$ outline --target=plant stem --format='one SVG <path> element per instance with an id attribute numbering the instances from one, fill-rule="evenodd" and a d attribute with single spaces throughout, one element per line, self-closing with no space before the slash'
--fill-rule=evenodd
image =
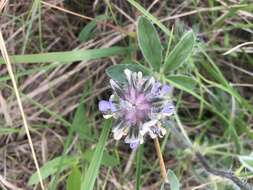
<path id="1" fill-rule="evenodd" d="M 160 147 L 160 144 L 158 138 L 156 138 L 158 137 L 154 138 L 155 147 L 156 151 L 159 161 L 161 175 L 163 179 L 163 181 L 165 181 L 166 183 L 167 179 L 167 175 L 165 166 L 162 154 Z"/>

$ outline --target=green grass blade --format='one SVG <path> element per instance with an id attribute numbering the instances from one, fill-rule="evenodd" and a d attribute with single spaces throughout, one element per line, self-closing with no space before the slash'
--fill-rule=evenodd
<path id="1" fill-rule="evenodd" d="M 119 161 L 116 156 L 117 155 L 109 154 L 108 152 L 104 151 L 103 156 L 101 161 L 101 165 L 109 167 L 114 167 L 118 165 L 119 165 L 120 162 Z M 95 149 L 90 149 L 88 150 L 87 150 L 83 153 L 82 158 L 87 161 L 90 162 L 92 161 L 95 151 Z"/>
<path id="2" fill-rule="evenodd" d="M 172 79 L 168 77 L 167 79 L 166 77 L 166 81 L 177 88 L 186 92 L 192 95 L 196 98 L 203 102 L 207 107 L 221 119 L 225 122 L 226 126 L 231 130 L 231 135 L 232 133 L 233 139 L 232 139 L 234 142 L 238 153 L 240 150 L 241 145 L 239 137 L 234 127 L 228 119 L 229 118 L 225 117 L 223 113 L 222 113 L 213 106 L 202 97 L 194 91 L 191 87 L 192 85 L 187 84 L 182 82 L 182 80 L 178 80 Z M 193 78 L 192 80 L 194 80 Z M 197 81 L 196 82 L 197 84 Z"/>
<path id="3" fill-rule="evenodd" d="M 63 126 L 67 128 L 71 128 L 72 126 L 73 125 L 66 120 L 59 114 L 49 109 L 43 105 L 26 95 L 24 94 L 22 94 L 22 98 L 23 96 L 26 100 L 30 101 L 28 102 L 30 103 L 36 107 L 40 110 L 48 114 L 53 117 L 58 121 L 60 121 L 63 125 Z"/>
<path id="4" fill-rule="evenodd" d="M 17 133 L 21 130 L 17 128 L 12 128 L 0 127 L 0 135 L 7 135 L 15 133 Z"/>
<path id="5" fill-rule="evenodd" d="M 18 55 L 10 56 L 11 63 L 34 63 L 53 62 L 65 62 L 82 61 L 86 61 L 99 58 L 117 55 L 118 54 L 123 54 L 128 52 L 132 49 L 131 48 L 117 47 L 113 47 L 109 48 L 98 49 L 86 50 L 77 50 L 61 52 L 45 53 L 38 54 Z M 4 62 L 3 58 L 0 58 L 0 64 L 3 64 Z"/>
<path id="6" fill-rule="evenodd" d="M 221 88 L 232 95 L 237 101 L 238 102 L 244 106 L 253 116 L 253 107 L 248 101 L 241 97 L 239 93 L 232 87 L 231 86 L 225 78 L 220 70 L 213 61 L 210 57 L 203 49 L 204 48 L 199 47 L 204 56 L 206 57 L 210 64 L 210 65 L 205 62 L 200 62 L 202 66 L 212 78 L 216 80 L 216 81 L 221 84 L 216 85 L 218 84 L 214 85 L 219 88 Z"/>
<path id="7" fill-rule="evenodd" d="M 72 168 L 72 170 L 70 174 L 67 179 L 66 190 L 80 190 L 81 182 L 81 173 L 76 165 Z"/>
<path id="8" fill-rule="evenodd" d="M 40 0 L 34 0 L 32 4 L 32 7 L 30 13 L 29 13 L 27 22 L 28 24 L 27 30 L 25 35 L 25 39 L 24 37 L 23 41 L 22 54 L 24 54 L 27 47 L 28 42 L 29 40 L 29 36 L 30 36 L 32 32 L 32 28 L 33 24 L 36 19 L 36 16 L 40 6 Z"/>
<path id="9" fill-rule="evenodd" d="M 68 128 L 68 135 L 65 141 L 64 142 L 64 148 L 62 153 L 62 157 L 66 155 L 67 155 L 67 151 L 69 146 L 70 146 L 72 139 L 74 131 L 73 128 L 75 117 L 70 128 Z M 60 176 L 61 164 L 61 163 L 60 164 L 58 168 L 57 167 L 57 172 L 55 176 L 51 179 L 50 185 L 48 189 L 51 190 L 56 190 L 57 188 L 57 183 Z M 79 106 L 84 103 L 82 103 L 82 102 L 85 97 L 90 93 L 89 89 L 89 85 L 86 85 L 83 92 L 79 105 Z M 61 161 L 59 162 L 64 162 L 63 161 L 63 159 L 61 159 Z M 92 138 L 91 140 L 93 140 Z"/>
<path id="10" fill-rule="evenodd" d="M 171 34 L 169 30 L 168 30 L 166 26 L 165 26 L 155 17 L 146 10 L 139 4 L 136 1 L 132 0 L 127 0 L 130 4 L 140 11 L 142 14 L 148 18 L 162 30 L 166 35 L 170 36 Z"/>
<path id="11" fill-rule="evenodd" d="M 141 176 L 142 168 L 142 164 L 143 148 L 144 150 L 143 144 L 139 146 L 137 151 L 136 160 L 136 179 L 135 190 L 140 190 L 141 188 Z"/>
<path id="12" fill-rule="evenodd" d="M 17 78 L 28 75 L 31 75 L 37 72 L 42 72 L 40 71 L 46 72 L 60 65 L 63 65 L 60 63 L 55 63 L 53 64 L 49 64 L 45 66 L 41 66 L 36 68 L 30 69 L 28 69 L 24 71 L 19 72 L 17 71 L 15 75 Z M 5 76 L 1 76 L 0 81 L 0 82 L 10 80 L 10 76 L 8 75 L 3 75 Z"/>
<path id="13" fill-rule="evenodd" d="M 94 185 L 99 172 L 99 170 L 101 163 L 105 147 L 106 141 L 108 137 L 111 126 L 111 120 L 105 120 L 105 121 L 102 125 L 103 129 L 97 145 L 93 156 L 87 172 L 86 173 L 85 177 L 81 186 L 81 190 L 93 190 Z"/>

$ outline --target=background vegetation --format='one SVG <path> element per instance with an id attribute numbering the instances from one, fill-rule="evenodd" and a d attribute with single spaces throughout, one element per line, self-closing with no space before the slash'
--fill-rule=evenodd
<path id="1" fill-rule="evenodd" d="M 3 40 L 0 39 L 2 57 L 0 61 L 0 184 L 2 189 L 42 189 L 35 164 L 37 160 L 45 189 L 65 189 L 69 190 L 84 189 L 120 189 L 124 190 L 141 189 L 145 190 L 170 189 L 162 183 L 153 141 L 148 140 L 138 151 L 133 151 L 122 141 L 115 141 L 110 132 L 111 121 L 104 121 L 97 107 L 98 100 L 108 98 L 111 93 L 105 69 L 112 65 L 136 63 L 149 67 L 140 51 L 136 31 L 137 18 L 142 14 L 154 24 L 161 40 L 164 57 L 170 53 L 186 32 L 192 29 L 197 38 L 189 58 L 182 64 L 175 64 L 179 60 L 172 59 L 175 65 L 166 67 L 171 72 L 162 72 L 163 80 L 173 86 L 173 99 L 178 113 L 172 118 L 166 137 L 160 140 L 163 155 L 171 184 L 171 189 L 176 190 L 179 182 L 181 189 L 215 189 L 219 190 L 239 189 L 232 181 L 207 172 L 192 150 L 198 150 L 203 154 L 211 167 L 234 173 L 245 182 L 253 183 L 253 158 L 252 153 L 253 143 L 253 97 L 253 60 L 252 56 L 253 32 L 253 5 L 251 1 L 237 0 L 190 0 L 184 1 L 174 0 L 170 1 L 144 0 L 139 1 L 129 0 L 100 0 L 92 1 L 70 0 L 24 1 L 1 0 L 0 5 L 0 26 Z M 20 106 L 10 71 L 10 62 L 11 64 L 29 129 L 32 145 L 27 134 L 27 129 L 20 111 Z M 185 145 L 185 137 L 191 139 L 192 149 Z M 186 59 L 183 47 L 179 57 Z M 31 147 L 33 147 L 37 158 L 32 154 Z M 170 76 L 184 76 L 174 78 Z M 162 76 L 156 73 L 156 77 Z"/>

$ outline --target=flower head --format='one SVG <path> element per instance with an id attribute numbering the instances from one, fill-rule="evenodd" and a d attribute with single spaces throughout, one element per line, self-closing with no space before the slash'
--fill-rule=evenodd
<path id="1" fill-rule="evenodd" d="M 125 68 L 124 72 L 127 79 L 125 83 L 120 84 L 111 79 L 110 82 L 112 88 L 114 92 L 110 97 L 109 101 L 103 100 L 99 101 L 99 109 L 103 114 L 105 119 L 111 117 L 115 118 L 112 131 L 116 140 L 118 140 L 125 136 L 125 142 L 129 144 L 131 148 L 136 148 L 140 144 L 144 143 L 144 137 L 148 135 L 152 138 L 165 136 L 166 130 L 161 126 L 174 112 L 174 107 L 170 98 L 169 97 L 170 88 L 167 84 L 163 85 L 159 82 L 155 81 L 154 77 L 144 77 L 141 72 L 133 72 Z"/>

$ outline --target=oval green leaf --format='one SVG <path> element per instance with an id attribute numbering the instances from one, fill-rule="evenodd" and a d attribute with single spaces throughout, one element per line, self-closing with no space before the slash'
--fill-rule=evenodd
<path id="1" fill-rule="evenodd" d="M 180 40 L 173 50 L 171 51 L 165 59 L 164 72 L 167 73 L 172 71 L 176 69 L 184 63 L 185 63 L 192 53 L 194 47 L 195 41 L 195 36 L 193 32 L 194 31 L 188 31 Z"/>
<path id="2" fill-rule="evenodd" d="M 80 139 L 84 139 L 88 140 L 93 141 L 92 137 L 89 122 L 90 124 L 89 120 L 86 115 L 86 111 L 83 103 L 80 103 L 75 113 L 72 125 L 73 130 L 77 133 Z"/>
<path id="3" fill-rule="evenodd" d="M 77 158 L 76 158 L 72 156 L 61 156 L 56 158 L 55 158 L 51 160 L 46 163 L 40 168 L 40 172 L 42 177 L 42 179 L 44 179 L 56 173 L 58 169 L 60 163 L 61 165 L 60 172 L 61 170 L 61 172 L 66 169 L 72 165 L 77 161 Z M 39 179 L 38 174 L 36 171 L 29 179 L 28 184 L 28 186 L 35 185 L 39 183 Z"/>
<path id="4" fill-rule="evenodd" d="M 137 34 L 139 46 L 144 57 L 147 62 L 149 63 L 150 67 L 154 68 L 154 70 L 159 71 L 161 63 L 162 63 L 162 48 L 160 40 L 156 30 L 152 23 L 147 19 L 146 18 L 141 16 L 142 17 L 139 17 L 137 24 Z"/>
<path id="5" fill-rule="evenodd" d="M 79 190 L 81 186 L 81 173 L 78 168 L 79 167 L 75 166 L 72 169 L 72 170 L 70 174 L 67 179 L 66 190 L 75 190 L 73 189 Z"/>
<path id="6" fill-rule="evenodd" d="M 172 170 L 168 170 L 167 172 L 167 176 L 168 182 L 170 185 L 170 189 L 173 190 L 180 190 L 180 185 L 179 181 L 177 177 Z M 163 184 L 160 189 L 161 190 L 165 190 L 165 184 Z"/>
<path id="7" fill-rule="evenodd" d="M 81 31 L 82 32 L 80 32 L 78 37 L 80 42 L 84 42 L 88 40 L 90 38 L 95 34 L 93 31 L 96 27 L 97 25 L 98 20 L 99 21 L 101 21 L 106 19 L 106 15 L 101 15 L 97 16 L 94 20 L 91 21 L 87 24 L 85 26 Z"/>
<path id="8" fill-rule="evenodd" d="M 190 91 L 194 91 L 194 89 L 197 84 L 197 82 L 193 79 L 190 77 L 183 75 L 171 75 L 167 77 L 168 80 L 171 85 L 172 85 L 179 89 L 184 90 L 188 92 Z"/>
<path id="9" fill-rule="evenodd" d="M 177 178 L 177 177 L 172 170 L 168 170 L 167 177 L 169 181 L 171 189 L 172 190 L 180 190 L 180 184 Z"/>

